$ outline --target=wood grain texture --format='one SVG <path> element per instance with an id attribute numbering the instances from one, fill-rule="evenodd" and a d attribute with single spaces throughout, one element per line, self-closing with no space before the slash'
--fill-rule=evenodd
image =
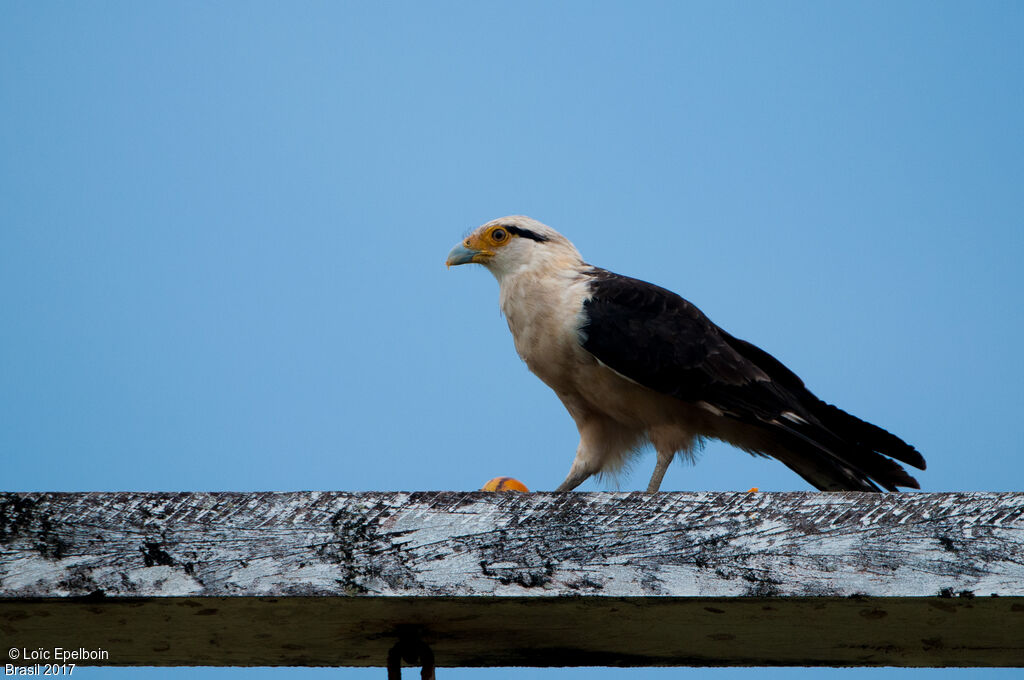
<path id="1" fill-rule="evenodd" d="M 0 493 L 0 635 L 13 644 L 106 644 L 112 664 L 179 665 L 380 665 L 402 626 L 414 626 L 433 645 L 438 665 L 727 665 L 731 664 L 1024 665 L 1024 499 L 1024 494 L 696 493 L 635 493 L 495 494 L 474 492 L 358 493 Z"/>

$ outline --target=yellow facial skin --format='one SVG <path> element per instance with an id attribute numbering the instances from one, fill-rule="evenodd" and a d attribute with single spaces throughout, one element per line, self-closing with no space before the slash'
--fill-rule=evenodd
<path id="1" fill-rule="evenodd" d="M 465 239 L 462 244 L 455 246 L 449 254 L 445 264 L 449 267 L 469 263 L 475 263 L 484 264 L 495 256 L 497 249 L 507 244 L 512 239 L 512 234 L 505 228 L 499 225 L 495 225 L 475 232 Z"/>

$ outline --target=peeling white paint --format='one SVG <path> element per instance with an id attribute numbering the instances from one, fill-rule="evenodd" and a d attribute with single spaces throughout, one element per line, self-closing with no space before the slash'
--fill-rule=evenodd
<path id="1" fill-rule="evenodd" d="M 166 566 L 155 566 L 132 569 L 125 572 L 126 579 L 142 594 L 149 596 L 180 596 L 195 595 L 200 593 L 204 590 L 204 586 L 181 570 Z"/>
<path id="2" fill-rule="evenodd" d="M 493 494 L 448 492 L 418 493 L 311 493 L 229 494 L 0 494 L 0 514 L 12 528 L 0 537 L 0 597 L 80 596 L 100 592 L 107 596 L 337 595 L 394 596 L 461 595 L 631 597 L 851 596 L 932 597 L 942 593 L 1024 596 L 1024 494 L 692 493 Z"/>
<path id="3" fill-rule="evenodd" d="M 6 554 L 0 554 L 1 561 L 0 566 L 0 594 L 9 593 L 15 593 L 41 585 L 45 587 L 51 587 L 65 579 L 67 575 L 67 564 L 62 560 L 49 559 L 28 553 L 21 552 L 14 555 L 8 560 Z M 57 587 L 58 596 L 68 594 Z"/>

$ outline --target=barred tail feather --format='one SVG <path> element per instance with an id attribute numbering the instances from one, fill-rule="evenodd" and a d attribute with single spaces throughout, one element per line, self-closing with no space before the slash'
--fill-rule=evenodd
<path id="1" fill-rule="evenodd" d="M 926 463 L 923 457 L 915 448 L 889 432 L 873 424 L 863 421 L 835 406 L 820 401 L 814 411 L 814 415 L 821 421 L 823 426 L 840 438 L 852 444 L 878 452 L 921 470 L 926 470 Z"/>
<path id="2" fill-rule="evenodd" d="M 773 455 L 820 490 L 847 490 L 880 491 L 879 487 L 889 491 L 897 491 L 899 487 L 920 489 L 918 482 L 896 460 L 924 469 L 924 460 L 915 449 L 887 431 L 858 419 L 833 406 L 820 402 L 819 412 L 815 412 L 821 423 L 784 424 L 776 422 L 776 427 L 784 432 L 786 453 L 773 451 Z"/>

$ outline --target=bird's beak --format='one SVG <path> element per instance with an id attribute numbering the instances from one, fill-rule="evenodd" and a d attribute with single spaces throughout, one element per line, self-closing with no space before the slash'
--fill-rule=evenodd
<path id="1" fill-rule="evenodd" d="M 453 248 L 448 255 L 446 261 L 447 267 L 475 262 L 475 258 L 483 254 L 482 251 L 469 248 L 460 243 Z"/>

